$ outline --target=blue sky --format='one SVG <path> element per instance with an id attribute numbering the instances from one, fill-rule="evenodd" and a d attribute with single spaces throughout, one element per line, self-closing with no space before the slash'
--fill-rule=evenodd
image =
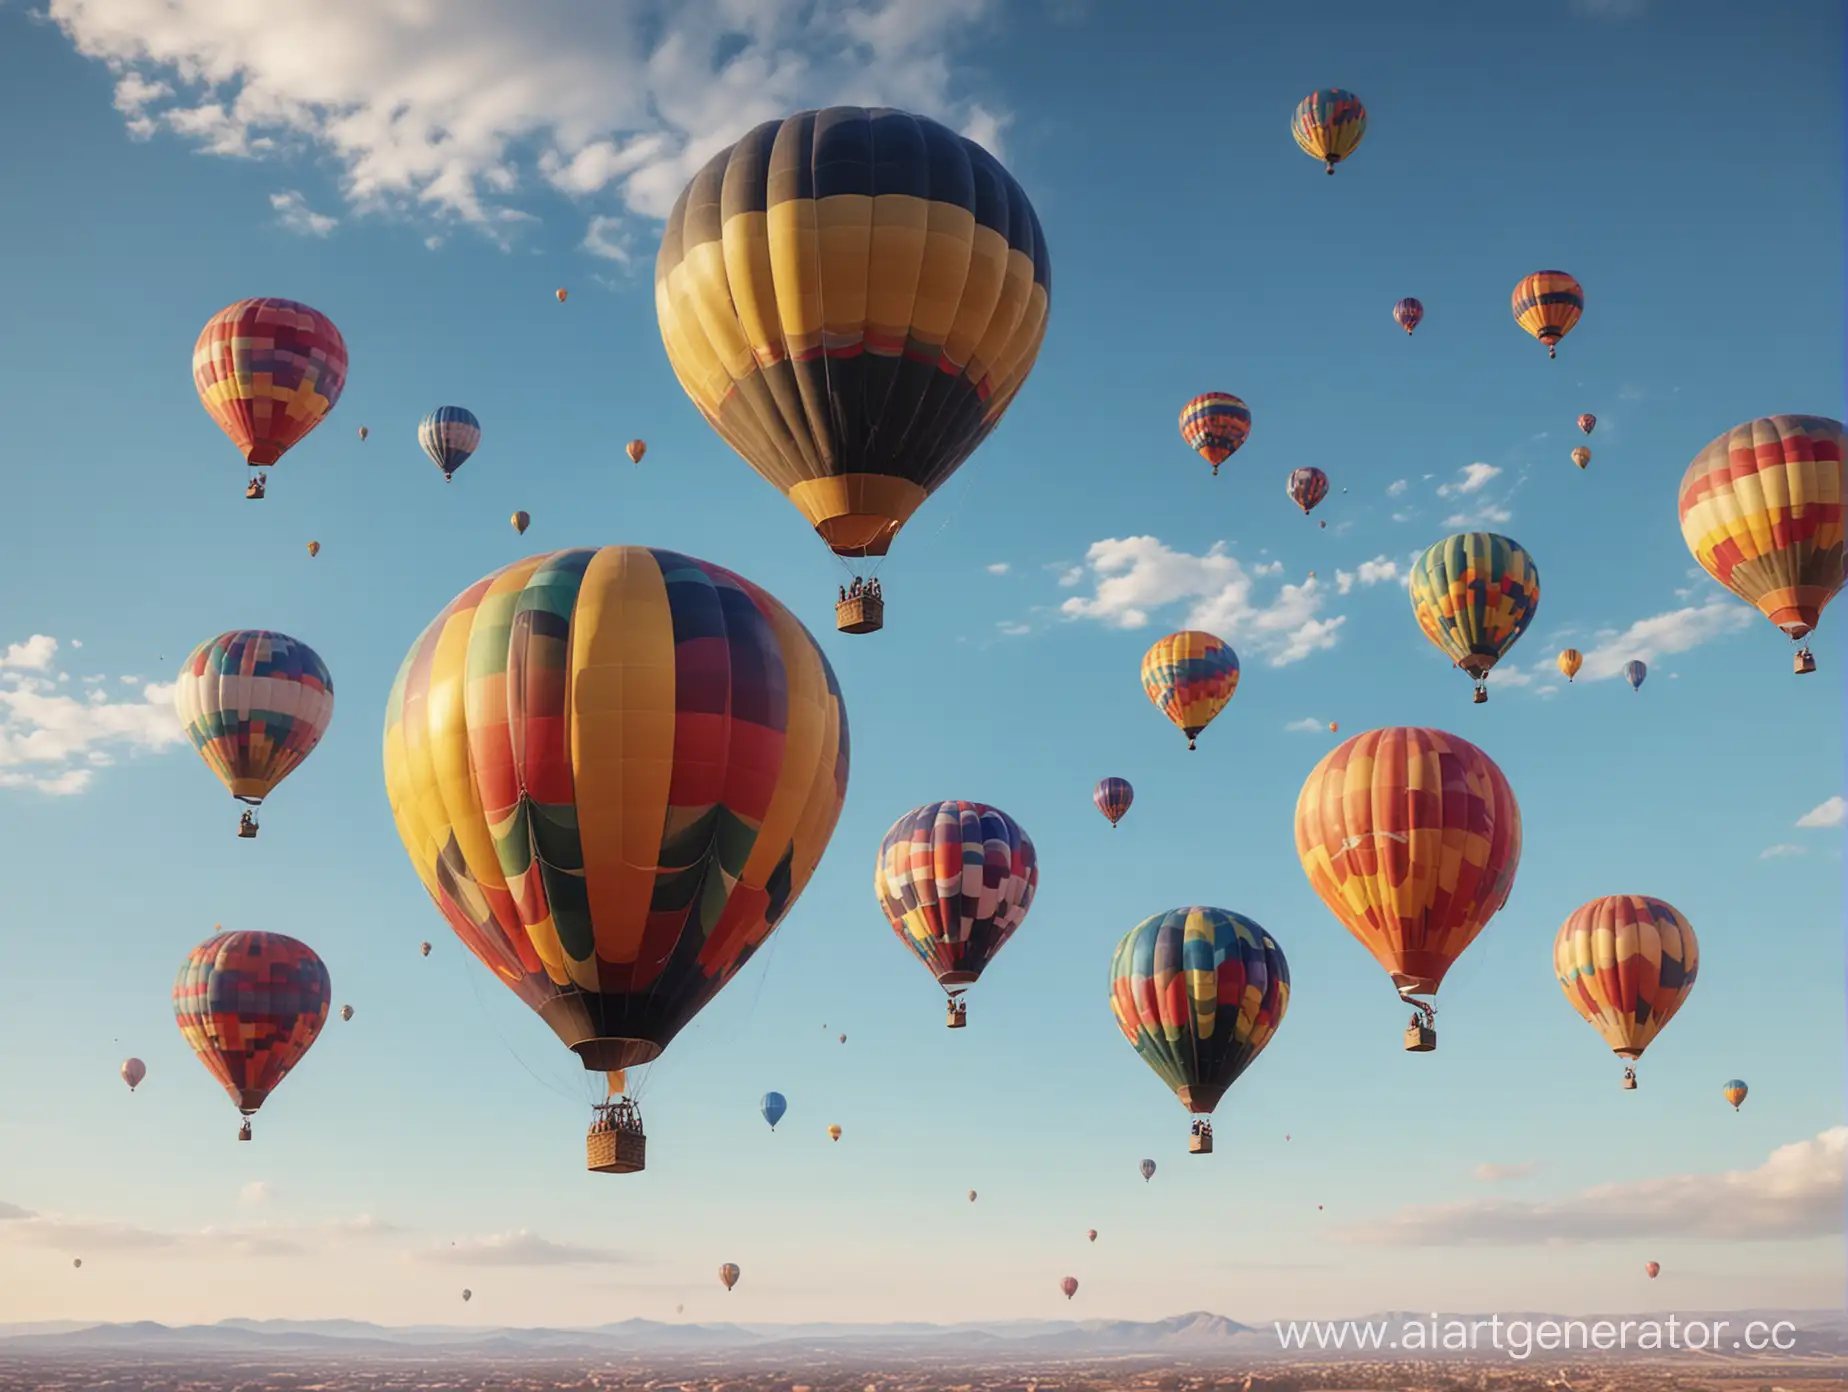
<path id="1" fill-rule="evenodd" d="M 50 20 L 0 6 L 0 107 L 9 216 L 0 222 L 9 544 L 1 552 L 0 833 L 15 871 L 0 948 L 0 1305 L 13 1319 L 313 1316 L 556 1324 L 626 1317 L 938 1319 L 1064 1312 L 1060 1276 L 1084 1282 L 1073 1312 L 1145 1318 L 1203 1306 L 1245 1319 L 1386 1307 L 1623 1309 L 1833 1304 L 1843 1280 L 1842 616 L 1824 620 L 1814 680 L 1792 680 L 1787 642 L 1693 568 L 1674 517 L 1680 473 L 1715 434 L 1756 415 L 1842 411 L 1841 13 L 1829 4 L 1524 3 L 1459 25 L 1455 6 L 1338 4 L 1189 23 L 1096 2 L 626 6 L 455 0 L 432 30 L 347 0 L 230 26 L 213 0 L 53 0 Z M 559 545 L 667 545 L 737 569 L 792 605 L 836 663 L 854 725 L 853 781 L 831 851 L 773 943 L 674 1045 L 649 1082 L 650 1170 L 629 1180 L 582 1172 L 582 1075 L 546 1029 L 464 956 L 423 893 L 394 834 L 378 768 L 384 698 L 406 646 L 455 591 L 507 560 Z M 653 320 L 651 269 L 660 215 L 703 156 L 760 119 L 829 100 L 889 100 L 989 139 L 1036 203 L 1054 258 L 1052 325 L 1038 367 L 1000 430 L 916 518 L 885 567 L 888 629 L 861 640 L 831 630 L 837 564 L 791 509 L 710 432 L 672 379 Z M 1433 723 L 1480 743 L 1510 776 L 1528 831 L 1514 897 L 1446 982 L 1437 1054 L 1405 1056 L 1386 977 L 1311 894 L 1291 843 L 1296 790 L 1332 739 L 1290 725 Z M 1280 1035 L 1219 1110 L 1219 1155 L 1187 1157 L 1184 1113 L 1116 1032 L 1105 991 L 1111 947 L 1147 914 L 1200 901 L 1256 917 L 1288 953 L 1296 990 Z M 940 995 L 872 902 L 873 850 L 897 814 L 939 796 L 995 802 L 1036 840 L 1042 887 L 1027 923 L 973 993 L 969 1031 L 942 1030 Z M 237 1146 L 233 1111 L 175 1031 L 167 995 L 178 961 L 215 923 L 287 932 L 314 944 L 358 1018 L 330 1030 Z M 201 638 L 246 624 L 294 633 L 329 661 L 339 700 L 329 736 L 240 844 L 229 799 L 171 729 L 160 685 Z M 237 456 L 194 398 L 188 353 L 213 310 L 256 293 L 305 299 L 340 324 L 353 357 L 346 397 L 247 506 Z M 1578 903 L 1614 891 L 1668 898 L 1701 934 L 1702 980 L 1625 1095 L 1612 1058 L 1551 978 L 1552 934 Z M 1520 539 L 1543 572 L 1540 613 L 1484 707 L 1417 630 L 1397 574 L 1423 545 L 1479 522 Z M 1229 638 L 1245 663 L 1239 694 L 1192 756 L 1139 690 L 1142 650 L 1190 619 Z M 1289 139 L 1293 104 L 1324 84 L 1359 92 L 1372 116 L 1365 144 L 1330 180 Z M 1547 266 L 1582 280 L 1588 311 L 1553 363 L 1508 313 L 1514 281 Z M 1180 404 L 1213 388 L 1251 403 L 1253 436 L 1215 481 L 1177 437 Z M 451 401 L 481 417 L 483 448 L 448 488 L 415 445 L 417 418 Z M 1314 462 L 1334 480 L 1318 531 L 1282 495 L 1289 469 Z M 1137 805 L 1113 834 L 1088 799 L 1103 774 L 1131 778 Z M 1600 417 L 1588 473 L 1567 460 L 1584 410 Z M 1567 643 L 1590 659 L 1569 690 L 1546 672 Z M 1428 309 L 1410 341 L 1388 317 L 1401 294 Z M 791 1101 L 775 1136 L 755 1114 L 766 1087 Z M 114 1070 L 132 1052 L 151 1070 L 132 1098 Z M 1633 655 L 1652 667 L 1640 694 L 1612 676 Z M 1738 1116 L 1717 1092 L 1735 1074 L 1754 1088 Z"/>

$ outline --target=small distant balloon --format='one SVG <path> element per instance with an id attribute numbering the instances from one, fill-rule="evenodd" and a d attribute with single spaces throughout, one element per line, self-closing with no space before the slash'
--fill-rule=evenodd
<path id="1" fill-rule="evenodd" d="M 734 1288 L 741 1276 L 740 1267 L 734 1263 L 726 1262 L 719 1268 L 719 1278 L 729 1292 Z"/>
<path id="2" fill-rule="evenodd" d="M 431 954 L 432 946 L 430 942 L 425 941 L 420 944 L 420 952 L 422 956 L 427 958 Z"/>
<path id="3" fill-rule="evenodd" d="M 1571 460 L 1582 470 L 1587 468 L 1592 458 L 1592 453 L 1587 447 L 1581 446 L 1574 449 L 1571 453 Z"/>
<path id="4" fill-rule="evenodd" d="M 452 480 L 455 473 L 479 447 L 482 434 L 479 420 L 466 408 L 451 405 L 439 407 L 427 414 L 420 423 L 418 433 L 419 442 L 427 455 L 442 471 L 446 481 Z"/>
<path id="5" fill-rule="evenodd" d="M 312 540 L 307 543 L 307 551 L 311 558 L 318 556 L 321 549 L 321 545 L 317 540 Z"/>
<path id="6" fill-rule="evenodd" d="M 1328 495 L 1330 485 L 1328 477 L 1324 471 L 1317 467 L 1308 466 L 1294 469 L 1286 481 L 1286 493 L 1299 507 L 1306 516 Z"/>
<path id="7" fill-rule="evenodd" d="M 341 1007 L 340 1016 L 343 1021 L 350 1021 L 354 1016 L 354 1007 L 350 1004 L 345 1004 Z"/>
<path id="8" fill-rule="evenodd" d="M 836 1124 L 830 1124 L 827 1129 L 827 1133 L 831 1141 L 838 1142 L 843 1133 L 840 1125 Z"/>
<path id="9" fill-rule="evenodd" d="M 1111 776 L 1098 781 L 1094 789 L 1093 802 L 1114 828 L 1128 812 L 1134 800 L 1134 789 L 1127 779 Z"/>
<path id="10" fill-rule="evenodd" d="M 1734 1079 L 1727 1082 L 1723 1088 L 1723 1095 L 1737 1112 L 1748 1094 L 1749 1088 L 1745 1081 L 1738 1079 Z"/>
<path id="11" fill-rule="evenodd" d="M 1139 1170 L 1146 1183 L 1150 1180 L 1157 1169 L 1157 1163 L 1152 1159 L 1145 1158 L 1140 1162 Z"/>
<path id="12" fill-rule="evenodd" d="M 369 435 L 369 428 L 363 425 L 358 428 L 357 434 L 359 439 L 362 443 L 368 439 Z"/>
<path id="13" fill-rule="evenodd" d="M 760 1112 L 773 1131 L 787 1110 L 787 1102 L 784 1096 L 777 1092 L 772 1091 L 764 1094 L 760 1102 Z"/>
<path id="14" fill-rule="evenodd" d="M 976 1190 L 972 1189 L 968 1191 L 968 1201 L 972 1203 L 976 1202 L 978 1195 Z"/>
<path id="15" fill-rule="evenodd" d="M 1367 126 L 1367 111 L 1358 97 L 1347 90 L 1330 88 L 1313 92 L 1299 103 L 1292 120 L 1292 134 L 1300 148 L 1308 155 L 1324 162 L 1327 174 L 1333 175 L 1337 164 L 1350 157 L 1361 142 Z"/>
<path id="16" fill-rule="evenodd" d="M 1556 660 L 1558 668 L 1567 678 L 1570 683 L 1583 665 L 1583 655 L 1578 649 L 1568 648 L 1560 652 Z"/>
<path id="17" fill-rule="evenodd" d="M 1396 323 L 1410 336 L 1421 321 L 1424 314 L 1424 309 L 1419 299 L 1408 297 L 1399 300 L 1394 306 L 1393 317 Z"/>
<path id="18" fill-rule="evenodd" d="M 1097 1240 L 1098 1234 L 1097 1230 L 1093 1228 L 1087 1231 L 1087 1237 L 1089 1241 L 1093 1243 Z"/>
<path id="19" fill-rule="evenodd" d="M 1328 725 L 1328 729 L 1330 733 L 1337 733 L 1339 729 L 1339 722 L 1331 721 Z"/>
<path id="20" fill-rule="evenodd" d="M 130 1057 L 123 1062 L 120 1068 L 120 1076 L 129 1087 L 132 1093 L 144 1079 L 147 1071 L 145 1063 L 138 1058 Z"/>
<path id="21" fill-rule="evenodd" d="M 560 287 L 555 291 L 555 295 L 557 302 L 562 303 L 566 302 L 568 295 L 567 288 Z"/>
<path id="22" fill-rule="evenodd" d="M 1625 664 L 1623 671 L 1625 678 L 1633 690 L 1639 690 L 1646 678 L 1648 669 L 1645 663 L 1639 660 L 1633 660 Z"/>
<path id="23" fill-rule="evenodd" d="M 530 524 L 530 516 L 525 510 L 517 510 L 511 516 L 510 521 L 517 534 L 523 535 L 527 530 Z"/>
<path id="24" fill-rule="evenodd" d="M 1215 477 L 1221 464 L 1246 442 L 1252 427 L 1251 412 L 1244 401 L 1233 395 L 1221 392 L 1208 392 L 1189 401 L 1180 412 L 1179 427 L 1183 440 L 1211 465 Z"/>
<path id="25" fill-rule="evenodd" d="M 472 1301 L 472 1289 L 464 1288 L 461 1292 L 461 1297 L 464 1302 Z"/>
<path id="26" fill-rule="evenodd" d="M 646 442 L 638 438 L 629 441 L 626 447 L 626 453 L 632 463 L 640 463 L 647 449 Z"/>
<path id="27" fill-rule="evenodd" d="M 1577 419 L 1578 428 L 1585 434 L 1589 435 L 1595 428 L 1597 421 L 1596 416 L 1590 413 L 1583 413 Z"/>
<path id="28" fill-rule="evenodd" d="M 1653 1279 L 1657 1278 L 1661 1269 L 1659 1263 L 1654 1261 L 1650 1261 L 1645 1264 L 1644 1269 L 1648 1278 Z"/>
<path id="29" fill-rule="evenodd" d="M 1548 347 L 1549 357 L 1555 357 L 1557 345 L 1579 320 L 1584 308 L 1584 290 L 1572 275 L 1556 270 L 1545 270 L 1528 275 L 1518 282 L 1511 296 L 1512 312 L 1519 326 Z"/>
<path id="30" fill-rule="evenodd" d="M 838 1043 L 844 1044 L 847 1040 L 847 1035 L 843 1033 L 838 1035 Z"/>
<path id="31" fill-rule="evenodd" d="M 1077 1279 L 1068 1275 L 1060 1281 L 1060 1289 L 1068 1300 L 1074 1297 L 1079 1287 Z"/>
<path id="32" fill-rule="evenodd" d="M 83 1263 L 81 1258 L 73 1258 L 72 1265 L 74 1269 L 80 1269 Z"/>

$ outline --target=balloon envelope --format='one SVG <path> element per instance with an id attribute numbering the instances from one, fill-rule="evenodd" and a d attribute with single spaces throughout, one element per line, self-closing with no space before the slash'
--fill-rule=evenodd
<path id="1" fill-rule="evenodd" d="M 174 705 L 187 737 L 204 762 L 237 799 L 256 806 L 312 753 L 331 723 L 335 693 L 327 666 L 309 646 L 287 635 L 264 630 L 238 630 L 224 633 L 197 646 L 183 663 L 174 686 Z"/>
<path id="2" fill-rule="evenodd" d="M 1099 781 L 1094 789 L 1093 800 L 1100 812 L 1106 817 L 1113 827 L 1117 825 L 1133 804 L 1134 792 L 1132 785 L 1126 780 L 1115 776 L 1109 776 Z"/>
<path id="3" fill-rule="evenodd" d="M 1727 1082 L 1723 1088 L 1723 1096 L 1737 1111 L 1748 1095 L 1749 1089 L 1745 1081 L 1738 1079 L 1734 1079 Z"/>
<path id="4" fill-rule="evenodd" d="M 1235 694 L 1241 673 L 1237 655 L 1226 641 L 1204 631 L 1188 630 L 1168 635 L 1151 646 L 1141 662 L 1141 677 L 1148 699 L 1187 736 L 1191 750 L 1199 733 L 1222 711 Z"/>
<path id="5" fill-rule="evenodd" d="M 760 1112 L 773 1130 L 787 1110 L 787 1101 L 782 1094 L 772 1091 L 764 1094 L 760 1103 Z"/>
<path id="6" fill-rule="evenodd" d="M 1602 1036 L 1619 1058 L 1638 1059 L 1683 1004 L 1699 976 L 1699 945 L 1690 922 L 1668 902 L 1646 895 L 1622 894 L 1592 900 L 1578 908 L 1562 925 L 1553 944 L 1556 975 L 1569 1003 Z"/>
<path id="7" fill-rule="evenodd" d="M 442 471 L 446 479 L 451 477 L 479 447 L 482 433 L 480 423 L 473 413 L 460 406 L 441 406 L 429 413 L 420 421 L 418 433 L 419 443 L 429 457 Z"/>
<path id="8" fill-rule="evenodd" d="M 1151 1159 L 1143 1159 L 1139 1165 L 1139 1170 L 1146 1183 L 1157 1170 L 1157 1163 Z"/>
<path id="9" fill-rule="evenodd" d="M 1216 391 L 1202 394 L 1188 402 L 1179 415 L 1179 430 L 1185 442 L 1212 465 L 1216 474 L 1220 464 L 1239 449 L 1249 436 L 1252 420 L 1247 404 L 1236 396 Z"/>
<path id="10" fill-rule="evenodd" d="M 1633 660 L 1625 664 L 1623 671 L 1626 680 L 1633 690 L 1639 689 L 1646 678 L 1648 669 L 1646 664 L 1639 660 Z"/>
<path id="11" fill-rule="evenodd" d="M 1819 416 L 1785 415 L 1751 420 L 1717 437 L 1689 464 L 1679 487 L 1678 508 L 1683 538 L 1695 559 L 1707 573 L 1796 640 L 1807 636 L 1844 583 L 1844 494 L 1848 492 L 1848 442 L 1842 422 Z"/>
<path id="12" fill-rule="evenodd" d="M 1583 665 L 1583 655 L 1578 649 L 1568 648 L 1559 652 L 1556 662 L 1559 670 L 1571 681 Z"/>
<path id="13" fill-rule="evenodd" d="M 1290 475 L 1286 483 L 1286 492 L 1307 516 L 1329 493 L 1329 479 L 1325 472 L 1317 467 L 1310 466 L 1295 469 Z"/>
<path id="14" fill-rule="evenodd" d="M 1399 300 L 1394 306 L 1393 315 L 1395 322 L 1410 335 L 1421 321 L 1424 314 L 1424 309 L 1421 302 L 1415 298 L 1407 297 Z"/>
<path id="15" fill-rule="evenodd" d="M 1072 1298 L 1080 1287 L 1076 1278 L 1068 1276 L 1061 1280 L 1060 1285 L 1061 1290 L 1068 1300 Z"/>
<path id="16" fill-rule="evenodd" d="M 1661 1268 L 1659 1262 L 1651 1261 L 1645 1264 L 1645 1269 L 1647 1276 L 1651 1279 L 1655 1279 L 1659 1274 Z"/>
<path id="17" fill-rule="evenodd" d="M 944 987 L 972 985 L 1021 924 L 1031 906 L 1038 883 L 1037 855 L 1030 837 L 1004 811 L 978 802 L 934 802 L 912 809 L 892 825 L 878 849 L 874 892 L 895 933 Z"/>
<path id="18" fill-rule="evenodd" d="M 1304 153 L 1324 162 L 1328 173 L 1332 174 L 1336 165 L 1352 155 L 1364 136 L 1368 119 L 1365 107 L 1357 96 L 1342 89 L 1321 89 L 1304 98 L 1297 107 L 1292 120 L 1292 135 Z"/>
<path id="19" fill-rule="evenodd" d="M 254 1114 L 312 1046 L 325 1024 L 332 990 L 326 966 L 309 947 L 290 937 L 275 933 L 241 931 L 216 934 L 193 949 L 181 966 L 171 994 L 176 1021 L 185 1040 L 246 1116 Z"/>
<path id="20" fill-rule="evenodd" d="M 1111 1008 L 1126 1040 L 1191 1113 L 1212 1113 L 1224 1093 L 1267 1045 L 1284 1017 L 1289 1001 L 1289 968 L 1280 947 L 1260 925 L 1241 915 L 1216 908 L 1193 906 L 1153 915 L 1126 934 L 1115 950 L 1111 975 Z"/>
<path id="21" fill-rule="evenodd" d="M 130 1057 L 123 1062 L 120 1068 L 120 1076 L 133 1092 L 145 1077 L 147 1071 L 145 1063 L 137 1057 Z"/>
<path id="22" fill-rule="evenodd" d="M 1587 468 L 1592 458 L 1592 452 L 1583 445 L 1574 449 L 1571 453 L 1571 458 L 1575 465 L 1582 470 Z"/>
<path id="23" fill-rule="evenodd" d="M 993 431 L 1034 365 L 1044 335 L 1050 300 L 1050 264 L 1038 218 L 1020 185 L 986 149 L 932 120 L 885 108 L 835 107 L 764 122 L 707 161 L 675 202 L 664 231 L 655 272 L 657 320 L 674 374 L 710 425 L 795 506 L 837 555 L 884 555 L 902 525 Z"/>
<path id="24" fill-rule="evenodd" d="M 1455 534 L 1433 545 L 1413 564 L 1409 592 L 1415 618 L 1428 640 L 1471 677 L 1481 681 L 1532 623 L 1540 595 L 1540 577 L 1532 557 L 1515 541 L 1499 534 L 1471 532 Z"/>
<path id="25" fill-rule="evenodd" d="M 625 451 L 632 463 L 639 463 L 643 457 L 647 448 L 645 442 L 640 439 L 633 439 L 625 446 Z"/>
<path id="26" fill-rule="evenodd" d="M 461 942 L 539 1015 L 593 1072 L 650 1062 L 743 965 L 783 919 L 811 878 L 839 817 L 848 775 L 848 729 L 838 684 L 819 646 L 792 614 L 766 592 L 725 569 L 671 551 L 613 546 L 533 555 L 477 582 L 455 598 L 410 648 L 389 697 L 383 751 L 386 788 L 400 837 L 426 889 Z"/>
<path id="27" fill-rule="evenodd" d="M 1588 435 L 1594 430 L 1598 419 L 1592 413 L 1583 413 L 1577 419 L 1578 428 L 1584 433 Z"/>
<path id="28" fill-rule="evenodd" d="M 1499 767 L 1476 746 L 1440 730 L 1394 726 L 1355 734 L 1320 761 L 1303 784 L 1295 814 L 1295 841 L 1303 869 L 1318 896 L 1389 974 L 1402 995 L 1435 993 L 1454 962 L 1505 903 L 1512 890 L 1522 845 L 1521 816 L 1515 797 Z"/>
<path id="29" fill-rule="evenodd" d="M 1584 309 L 1584 293 L 1581 285 L 1570 274 L 1555 270 L 1535 272 L 1518 282 L 1511 296 L 1512 311 L 1518 325 L 1548 347 L 1550 357 L 1555 356 L 1557 343 L 1578 323 Z"/>
<path id="30" fill-rule="evenodd" d="M 325 315 L 302 303 L 277 297 L 240 300 L 214 314 L 200 333 L 193 354 L 193 377 L 202 405 L 252 467 L 271 466 L 325 418 L 342 395 L 348 367 L 346 346 L 338 329 Z"/>
<path id="31" fill-rule="evenodd" d="M 719 1272 L 720 1280 L 729 1292 L 737 1283 L 741 1274 L 739 1266 L 729 1262 L 721 1265 Z"/>

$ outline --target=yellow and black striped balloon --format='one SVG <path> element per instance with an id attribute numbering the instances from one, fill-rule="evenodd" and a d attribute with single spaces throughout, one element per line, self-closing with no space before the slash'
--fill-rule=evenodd
<path id="1" fill-rule="evenodd" d="M 1050 264 L 1038 218 L 1018 182 L 982 147 L 931 120 L 884 108 L 836 107 L 764 123 L 710 160 L 681 194 L 670 215 L 656 263 L 656 307 L 664 344 L 678 380 L 715 430 L 799 509 L 833 550 L 843 556 L 880 555 L 924 500 L 962 464 L 997 424 L 1033 366 L 1045 333 L 1050 297 Z"/>

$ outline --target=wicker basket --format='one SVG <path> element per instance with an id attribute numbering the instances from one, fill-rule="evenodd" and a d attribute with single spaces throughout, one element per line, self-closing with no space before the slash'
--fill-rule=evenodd
<path id="1" fill-rule="evenodd" d="M 953 1001 L 948 1006 L 946 1017 L 946 1028 L 957 1029 L 966 1028 L 966 1008 L 959 1010 Z"/>
<path id="2" fill-rule="evenodd" d="M 1188 1149 L 1191 1154 L 1213 1154 L 1213 1140 L 1210 1133 L 1202 1132 L 1197 1132 L 1190 1135 Z"/>
<path id="3" fill-rule="evenodd" d="M 878 631 L 883 627 L 883 598 L 877 595 L 863 593 L 837 602 L 837 630 L 850 634 L 863 634 Z"/>
<path id="4" fill-rule="evenodd" d="M 1814 657 L 1808 650 L 1799 650 L 1793 660 L 1793 673 L 1799 675 L 1813 673 L 1816 669 L 1816 663 Z"/>
<path id="5" fill-rule="evenodd" d="M 1436 1037 L 1435 1030 L 1422 1024 L 1414 1024 L 1407 1027 L 1404 1036 L 1404 1049 L 1410 1052 L 1427 1052 L 1434 1051 L 1436 1047 Z"/>
<path id="6" fill-rule="evenodd" d="M 633 1173 L 645 1170 L 646 1154 L 646 1136 L 638 1131 L 612 1130 L 587 1134 L 587 1167 L 591 1172 L 606 1173 Z"/>

